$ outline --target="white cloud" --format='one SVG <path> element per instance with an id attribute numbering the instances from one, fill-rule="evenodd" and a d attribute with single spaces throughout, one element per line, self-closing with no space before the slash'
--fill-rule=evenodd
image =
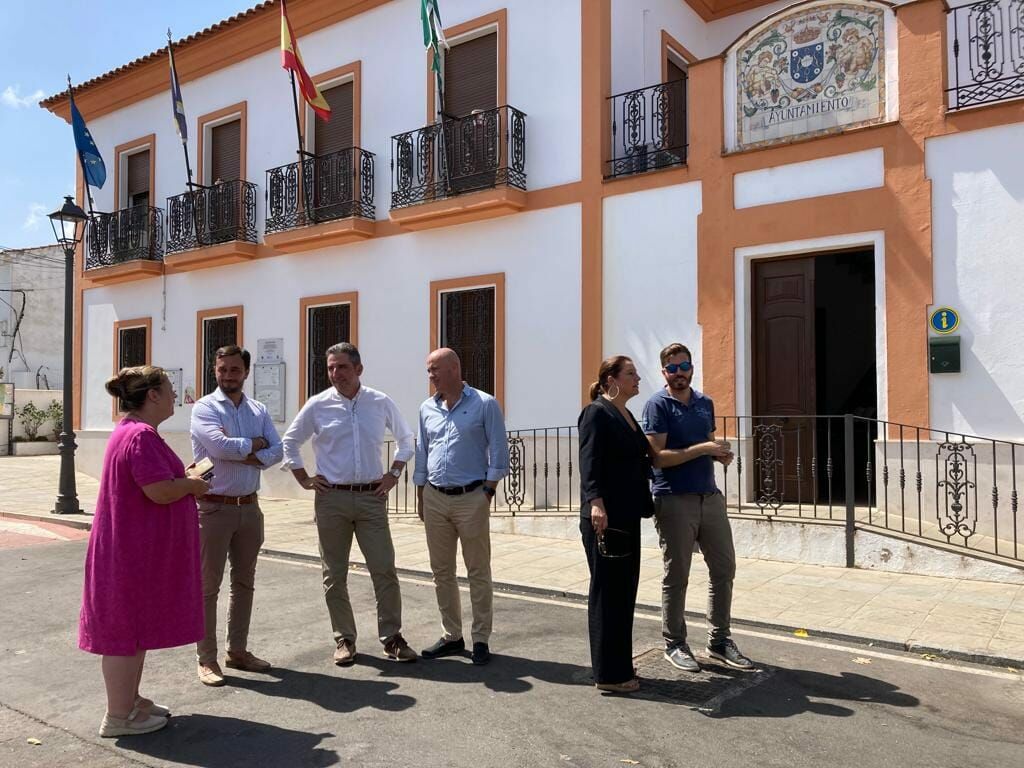
<path id="1" fill-rule="evenodd" d="M 47 215 L 47 211 L 46 206 L 38 203 L 31 203 L 29 207 L 29 211 L 22 228 L 26 230 L 33 230 L 37 228 L 39 224 Z"/>
<path id="2" fill-rule="evenodd" d="M 45 92 L 41 90 L 37 90 L 30 95 L 20 96 L 20 83 L 13 86 L 7 86 L 0 95 L 0 102 L 13 109 L 26 108 L 33 106 L 45 96 Z"/>

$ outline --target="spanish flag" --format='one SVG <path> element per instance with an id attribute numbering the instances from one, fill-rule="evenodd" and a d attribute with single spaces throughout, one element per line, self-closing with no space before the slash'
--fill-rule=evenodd
<path id="1" fill-rule="evenodd" d="M 331 110 L 329 105 L 310 77 L 303 64 L 296 39 L 293 33 L 286 13 L 285 0 L 281 0 L 281 43 L 282 67 L 290 71 L 297 77 L 299 89 L 305 102 L 312 108 L 316 115 L 325 121 L 329 121 Z"/>

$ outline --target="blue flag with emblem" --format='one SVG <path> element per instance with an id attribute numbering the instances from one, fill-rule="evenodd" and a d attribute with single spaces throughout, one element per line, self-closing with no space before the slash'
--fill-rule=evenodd
<path id="1" fill-rule="evenodd" d="M 102 188 L 106 180 L 106 171 L 104 162 L 80 112 L 75 104 L 69 81 L 69 97 L 73 131 L 76 148 L 87 184 L 97 188 Z"/>

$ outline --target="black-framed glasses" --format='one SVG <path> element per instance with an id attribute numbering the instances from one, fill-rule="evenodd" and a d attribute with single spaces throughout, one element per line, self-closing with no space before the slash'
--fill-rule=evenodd
<path id="1" fill-rule="evenodd" d="M 663 369 L 670 374 L 674 374 L 678 371 L 689 372 L 693 369 L 693 364 L 688 361 L 684 361 L 678 364 L 674 363 L 666 364 Z"/>
<path id="2" fill-rule="evenodd" d="M 621 536 L 625 542 L 630 533 L 621 529 L 611 528 L 607 528 L 597 535 L 597 549 L 600 556 L 609 559 L 619 559 L 632 556 L 635 553 L 627 547 L 627 551 L 618 552 L 609 550 L 608 544 L 606 538 L 607 533 L 617 534 L 614 538 Z"/>

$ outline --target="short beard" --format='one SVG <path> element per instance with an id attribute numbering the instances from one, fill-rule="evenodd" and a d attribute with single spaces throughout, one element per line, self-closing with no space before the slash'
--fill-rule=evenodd
<path id="1" fill-rule="evenodd" d="M 230 387 L 223 385 L 218 385 L 222 391 L 226 394 L 233 394 L 242 391 L 242 384 Z"/>

